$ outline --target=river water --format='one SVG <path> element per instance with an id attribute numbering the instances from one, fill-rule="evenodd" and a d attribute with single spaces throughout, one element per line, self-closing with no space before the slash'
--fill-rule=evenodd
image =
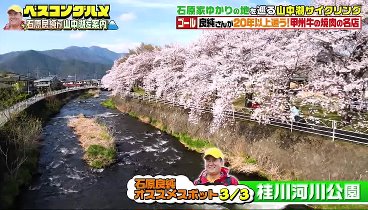
<path id="1" fill-rule="evenodd" d="M 19 208 L 54 209 L 112 209 L 179 208 L 206 208 L 208 205 L 187 205 L 139 204 L 127 198 L 127 183 L 134 175 L 184 175 L 193 180 L 197 177 L 203 168 L 203 162 L 200 154 L 187 150 L 177 139 L 131 117 L 121 112 L 102 107 L 99 103 L 107 98 L 107 92 L 102 92 L 99 98 L 83 99 L 76 99 L 66 104 L 56 116 L 50 120 L 43 129 L 38 170 L 31 186 L 23 191 L 17 202 Z M 96 117 L 98 121 L 108 126 L 112 132 L 117 144 L 118 154 L 118 160 L 115 164 L 102 171 L 91 170 L 82 159 L 83 151 L 78 142 L 78 138 L 67 125 L 69 119 L 81 113 L 88 117 Z M 243 175 L 235 174 L 240 180 L 254 180 L 260 178 L 254 177 L 247 177 Z M 219 208 L 220 206 L 210 206 L 210 208 Z"/>

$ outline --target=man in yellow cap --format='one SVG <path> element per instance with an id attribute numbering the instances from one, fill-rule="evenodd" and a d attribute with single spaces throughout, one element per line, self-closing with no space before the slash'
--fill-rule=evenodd
<path id="1" fill-rule="evenodd" d="M 204 157 L 205 165 L 205 170 L 202 171 L 200 175 L 194 182 L 195 185 L 226 185 L 224 186 L 233 185 L 238 185 L 238 179 L 233 176 L 229 175 L 229 169 L 225 167 L 224 166 L 224 156 L 222 152 L 217 148 L 210 148 L 205 151 Z"/>
<path id="2" fill-rule="evenodd" d="M 23 30 L 24 21 L 22 19 L 22 8 L 19 6 L 17 5 L 13 5 L 9 7 L 7 12 L 8 14 L 8 19 L 9 21 L 4 28 L 4 30 Z"/>

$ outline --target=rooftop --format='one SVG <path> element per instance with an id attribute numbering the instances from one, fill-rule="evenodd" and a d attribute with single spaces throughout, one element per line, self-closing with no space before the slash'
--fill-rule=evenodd
<path id="1" fill-rule="evenodd" d="M 50 76 L 46 77 L 39 79 L 33 82 L 48 82 L 58 78 L 55 77 L 57 76 Z"/>

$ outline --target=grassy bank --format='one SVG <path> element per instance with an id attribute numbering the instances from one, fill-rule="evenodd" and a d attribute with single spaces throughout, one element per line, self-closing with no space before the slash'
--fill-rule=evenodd
<path id="1" fill-rule="evenodd" d="M 176 133 L 170 130 L 168 130 L 166 125 L 162 122 L 158 120 L 152 118 L 148 116 L 140 115 L 134 112 L 128 112 L 129 115 L 143 122 L 151 125 L 175 137 L 186 147 L 191 150 L 199 152 L 203 152 L 205 149 L 213 146 L 209 141 L 204 139 L 196 138 L 191 137 L 188 133 Z"/>
<path id="2" fill-rule="evenodd" d="M 85 92 L 80 96 L 79 97 L 79 98 L 84 99 L 92 98 L 93 97 L 99 97 L 100 91 L 101 90 L 90 90 L 92 89 L 89 90 Z"/>
<path id="3" fill-rule="evenodd" d="M 111 99 L 106 99 L 105 101 L 101 102 L 101 105 L 107 108 L 112 109 L 116 109 L 116 106 L 114 101 L 110 98 Z"/>
<path id="4" fill-rule="evenodd" d="M 7 209 L 11 207 L 15 202 L 16 198 L 20 193 L 21 188 L 30 184 L 32 180 L 32 177 L 37 168 L 38 156 L 38 152 L 34 149 L 26 153 L 27 159 L 18 170 L 18 172 L 16 176 L 7 174 L 3 179 L 4 184 L 1 189 L 1 202 L 0 209 Z"/>
<path id="5" fill-rule="evenodd" d="M 0 178 L 0 209 L 5 208 L 10 208 L 18 195 L 22 186 L 27 185 L 31 182 L 32 176 L 36 170 L 38 157 L 37 146 L 37 140 L 41 132 L 42 124 L 40 120 L 28 116 L 23 114 L 15 119 L 8 121 L 4 126 L 0 128 L 0 167 L 1 171 Z"/>
<path id="6" fill-rule="evenodd" d="M 171 133 L 171 135 L 175 136 L 178 140 L 188 148 L 195 151 L 199 152 L 203 152 L 205 148 L 213 147 L 213 146 L 209 141 L 204 139 L 194 138 L 190 136 L 186 133 Z"/>
<path id="7" fill-rule="evenodd" d="M 72 119 L 68 122 L 68 126 L 72 127 L 75 133 L 79 136 L 79 140 L 81 145 L 85 152 L 83 157 L 89 166 L 97 169 L 104 168 L 110 165 L 115 162 L 116 154 L 116 149 L 114 140 L 112 136 L 106 126 L 100 125 L 95 119 L 87 118 L 80 114 L 77 118 Z"/>
<path id="8" fill-rule="evenodd" d="M 78 98 L 82 99 L 88 99 L 94 97 L 94 94 L 92 93 L 87 92 L 85 93 Z"/>

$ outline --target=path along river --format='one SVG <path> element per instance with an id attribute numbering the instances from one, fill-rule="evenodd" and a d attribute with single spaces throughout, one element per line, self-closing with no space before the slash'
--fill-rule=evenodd
<path id="1" fill-rule="evenodd" d="M 102 107 L 100 103 L 108 97 L 106 92 L 102 92 L 99 98 L 81 99 L 75 99 L 64 106 L 58 115 L 51 119 L 43 129 L 38 171 L 31 186 L 23 191 L 17 202 L 19 208 L 54 209 L 76 208 L 81 209 L 106 209 L 185 208 L 217 208 L 221 206 L 195 205 L 187 205 L 139 204 L 128 198 L 126 193 L 127 189 L 127 183 L 134 175 L 184 175 L 193 181 L 203 169 L 203 162 L 200 154 L 188 150 L 175 138 L 133 118 L 123 113 Z M 117 163 L 102 171 L 92 171 L 82 159 L 83 153 L 82 149 L 78 143 L 78 138 L 67 125 L 69 119 L 81 113 L 88 117 L 96 117 L 98 121 L 108 126 L 112 132 L 117 144 L 118 154 Z M 247 177 L 243 175 L 235 174 L 241 180 L 257 180 L 259 177 Z M 251 208 L 249 204 L 240 208 Z M 265 209 L 272 206 L 261 206 Z M 262 208 L 259 206 L 252 206 L 256 208 Z"/>

